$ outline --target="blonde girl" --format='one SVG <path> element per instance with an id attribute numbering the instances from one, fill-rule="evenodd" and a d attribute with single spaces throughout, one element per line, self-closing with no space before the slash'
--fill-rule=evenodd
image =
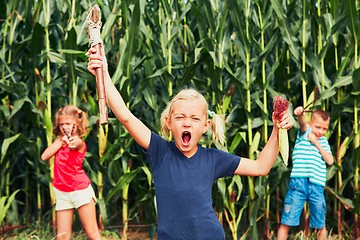
<path id="1" fill-rule="evenodd" d="M 173 140 L 169 142 L 153 132 L 138 119 L 126 106 L 120 94 L 113 84 L 107 70 L 105 85 L 109 105 L 115 115 L 141 147 L 145 150 L 153 175 L 158 212 L 158 227 L 157 232 L 159 240 L 166 239 L 213 239 L 225 239 L 225 235 L 212 206 L 212 184 L 219 178 L 236 174 L 255 176 L 265 175 L 269 172 L 279 153 L 278 140 L 279 128 L 289 129 L 293 123 L 287 112 L 282 113 L 280 123 L 273 118 L 274 126 L 268 142 L 263 149 L 257 160 L 252 160 L 227 153 L 218 149 L 201 147 L 198 143 L 203 134 L 213 127 L 214 140 L 225 141 L 223 124 L 215 125 L 211 123 L 218 118 L 209 119 L 208 105 L 203 95 L 193 89 L 186 89 L 179 92 L 168 104 L 161 116 L 162 131 L 165 136 L 169 136 L 170 132 Z M 89 59 L 88 70 L 95 75 L 95 70 L 103 65 L 106 70 L 107 62 L 92 47 L 88 52 Z"/>
<path id="2" fill-rule="evenodd" d="M 41 157 L 43 160 L 47 160 L 54 156 L 54 174 L 53 185 L 56 201 L 56 219 L 57 239 L 71 239 L 74 209 L 77 209 L 82 224 L 89 239 L 101 239 L 96 219 L 95 194 L 90 181 L 82 167 L 86 151 L 86 144 L 82 137 L 86 134 L 88 125 L 87 114 L 75 106 L 71 105 L 67 105 L 56 112 L 53 132 L 57 137 L 53 143 L 44 150 Z"/>
<path id="3" fill-rule="evenodd" d="M 172 110 L 173 103 L 178 100 L 193 99 L 197 99 L 204 105 L 206 109 L 208 109 L 208 104 L 202 94 L 197 91 L 193 89 L 184 89 L 177 94 L 167 105 L 167 106 L 163 111 L 161 115 L 161 132 L 164 137 L 169 138 L 170 136 L 170 131 L 166 124 L 167 117 Z M 223 118 L 214 112 L 209 110 L 207 110 L 208 117 L 211 121 L 212 131 L 212 140 L 215 142 L 219 142 L 223 145 L 226 141 L 225 134 L 225 124 Z"/>

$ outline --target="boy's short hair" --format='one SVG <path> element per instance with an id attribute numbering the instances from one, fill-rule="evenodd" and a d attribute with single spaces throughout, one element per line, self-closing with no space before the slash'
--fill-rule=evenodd
<path id="1" fill-rule="evenodd" d="M 321 117 L 324 121 L 326 121 L 330 118 L 329 114 L 325 111 L 320 109 L 318 109 L 314 111 L 313 114 L 313 115 L 317 115 Z"/>

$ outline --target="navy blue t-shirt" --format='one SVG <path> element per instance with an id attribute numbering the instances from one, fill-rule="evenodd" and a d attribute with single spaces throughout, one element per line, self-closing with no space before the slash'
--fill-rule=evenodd
<path id="1" fill-rule="evenodd" d="M 218 220 L 212 205 L 212 186 L 215 180 L 222 177 L 233 175 L 240 161 L 240 157 L 225 152 L 217 149 L 199 147 L 197 152 L 189 159 L 179 151 L 173 142 L 168 142 L 152 131 L 149 149 L 145 152 L 152 171 L 154 182 L 158 213 L 158 240 L 182 239 L 186 240 L 197 239 L 202 239 L 221 240 L 225 239 L 224 231 Z"/>

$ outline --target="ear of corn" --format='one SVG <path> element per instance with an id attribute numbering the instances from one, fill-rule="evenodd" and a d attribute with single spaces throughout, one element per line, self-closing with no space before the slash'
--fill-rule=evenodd
<path id="1" fill-rule="evenodd" d="M 279 129 L 279 147 L 280 153 L 284 163 L 287 167 L 288 164 L 289 152 L 289 146 L 288 133 L 286 129 Z"/>
<path id="2" fill-rule="evenodd" d="M 285 165 L 287 166 L 288 162 L 289 152 L 289 148 L 288 133 L 286 129 L 279 129 L 279 150 Z M 274 117 L 276 121 L 280 121 L 282 116 L 283 112 L 288 110 L 289 106 L 289 105 L 288 101 L 284 98 L 280 96 L 275 96 L 274 99 L 273 105 Z"/>

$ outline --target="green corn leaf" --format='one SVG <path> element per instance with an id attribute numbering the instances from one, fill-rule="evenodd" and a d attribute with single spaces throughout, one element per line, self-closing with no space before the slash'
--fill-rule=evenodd
<path id="1" fill-rule="evenodd" d="M 286 166 L 288 165 L 289 149 L 288 133 L 286 129 L 279 129 L 279 145 L 280 153 L 284 162 L 284 163 Z"/>
<path id="2" fill-rule="evenodd" d="M 11 143 L 15 142 L 18 138 L 20 135 L 21 134 L 16 134 L 16 135 L 9 138 L 4 139 L 4 140 L 1 147 L 1 155 L 0 162 L 1 164 L 4 159 L 6 155 L 8 149 Z"/>
<path id="3" fill-rule="evenodd" d="M 15 195 L 21 190 L 16 190 L 9 196 L 11 197 L 6 196 L 2 196 L 0 199 L 0 227 L 2 224 L 4 219 L 5 219 L 7 211 L 11 205 L 11 204 L 15 198 Z"/>
<path id="4" fill-rule="evenodd" d="M 255 137 L 254 135 L 253 141 L 250 147 L 249 154 L 250 152 L 250 156 L 253 156 L 258 149 L 260 142 L 260 140 L 261 136 L 259 132 L 256 132 Z"/>

